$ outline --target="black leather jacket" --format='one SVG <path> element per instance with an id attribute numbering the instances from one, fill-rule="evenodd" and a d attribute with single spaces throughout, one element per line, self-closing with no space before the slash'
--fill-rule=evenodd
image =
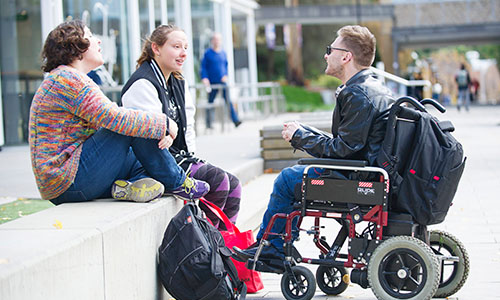
<path id="1" fill-rule="evenodd" d="M 306 126 L 297 129 L 291 140 L 291 144 L 294 148 L 303 150 L 316 158 L 334 158 L 364 160 L 368 161 L 369 165 L 375 165 L 375 161 L 385 135 L 387 119 L 390 107 L 394 101 L 392 94 L 380 81 L 376 79 L 370 70 L 366 69 L 359 72 L 346 82 L 344 87 L 337 96 L 337 103 L 333 112 L 332 131 L 333 136 Z"/>

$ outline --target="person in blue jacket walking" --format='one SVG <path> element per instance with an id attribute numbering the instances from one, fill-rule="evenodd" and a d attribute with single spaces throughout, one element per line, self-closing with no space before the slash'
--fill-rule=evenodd
<path id="1" fill-rule="evenodd" d="M 239 117 L 231 102 L 227 84 L 228 76 L 228 72 L 227 68 L 228 64 L 226 52 L 221 48 L 221 35 L 218 33 L 214 33 L 211 39 L 211 47 L 205 51 L 201 64 L 201 77 L 204 84 L 209 92 L 208 102 L 212 105 L 220 88 L 211 89 L 210 84 L 216 84 L 223 85 L 222 91 L 226 104 L 229 108 L 232 121 L 237 128 L 241 123 Z M 208 108 L 206 115 L 206 124 L 207 128 L 212 128 L 212 122 L 214 118 L 214 108 Z"/>

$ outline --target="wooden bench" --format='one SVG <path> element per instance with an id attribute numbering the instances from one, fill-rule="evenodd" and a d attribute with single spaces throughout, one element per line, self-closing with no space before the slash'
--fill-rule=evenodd
<path id="1" fill-rule="evenodd" d="M 281 125 L 264 126 L 260 131 L 260 136 L 261 156 L 264 160 L 264 168 L 265 172 L 278 172 L 285 168 L 293 165 L 297 163 L 298 159 L 303 158 L 312 157 L 305 152 L 298 150 L 294 151 L 293 147 L 288 142 L 283 139 L 281 133 L 284 126 Z M 316 128 L 326 132 L 331 132 L 331 112 L 321 112 L 317 113 L 305 113 L 300 115 L 299 122 Z"/>

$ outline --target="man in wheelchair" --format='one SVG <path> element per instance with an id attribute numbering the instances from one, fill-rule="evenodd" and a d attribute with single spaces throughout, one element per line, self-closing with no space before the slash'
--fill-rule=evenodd
<path id="1" fill-rule="evenodd" d="M 325 59 L 327 63 L 325 74 L 339 78 L 343 83 L 336 91 L 337 100 L 332 119 L 332 135 L 295 122 L 284 123 L 282 135 L 285 140 L 290 142 L 293 147 L 305 151 L 316 158 L 329 158 L 362 160 L 367 161 L 369 165 L 373 166 L 385 135 L 387 119 L 391 104 L 395 101 L 392 94 L 374 75 L 369 69 L 374 60 L 376 45 L 375 37 L 367 28 L 355 25 L 342 27 L 338 30 L 336 39 L 326 50 Z M 294 209 L 295 188 L 302 183 L 302 176 L 306 165 L 295 165 L 281 171 L 274 183 L 273 191 L 257 237 L 257 243 L 244 250 L 234 247 L 234 258 L 241 261 L 245 261 L 254 256 L 258 245 L 272 216 L 278 213 L 290 214 Z M 274 236 L 269 245 L 263 248 L 260 254 L 260 259 L 284 259 L 283 240 L 278 236 Z M 277 219 L 272 229 L 272 233 L 283 233 L 285 229 L 285 219 Z M 311 167 L 308 172 L 308 177 L 320 177 L 326 171 Z M 299 234 L 294 230 L 294 238 Z"/>

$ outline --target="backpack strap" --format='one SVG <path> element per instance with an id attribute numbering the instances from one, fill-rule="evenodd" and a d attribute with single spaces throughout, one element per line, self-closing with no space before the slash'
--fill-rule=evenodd
<path id="1" fill-rule="evenodd" d="M 239 279 L 238 274 L 238 273 L 235 266 L 230 257 L 230 250 L 225 246 L 223 247 L 229 251 L 229 256 L 224 253 L 225 251 L 221 249 L 221 256 L 227 272 L 232 282 L 233 286 L 235 286 L 237 291 L 236 295 L 235 300 L 245 300 L 246 298 L 247 288 L 246 284 Z"/>
<path id="2" fill-rule="evenodd" d="M 396 193 L 398 188 L 401 184 L 404 178 L 397 172 L 396 167 L 400 162 L 398 157 L 393 156 L 387 154 L 386 149 L 381 148 L 379 154 L 377 158 L 377 165 L 387 171 L 390 177 L 391 183 L 391 193 Z"/>

